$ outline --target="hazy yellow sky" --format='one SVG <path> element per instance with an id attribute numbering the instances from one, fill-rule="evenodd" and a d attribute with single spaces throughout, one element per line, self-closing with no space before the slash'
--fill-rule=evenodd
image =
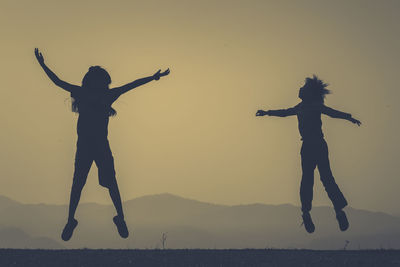
<path id="1" fill-rule="evenodd" d="M 301 174 L 299 149 L 301 145 L 296 118 L 254 117 L 256 110 L 291 107 L 298 103 L 297 93 L 305 78 L 315 73 L 328 82 L 333 93 L 327 97 L 326 105 L 352 114 L 364 124 L 359 128 L 346 121 L 323 117 L 323 127 L 329 147 L 333 174 L 352 207 L 399 213 L 400 166 L 398 157 L 400 149 L 400 114 L 398 81 L 400 74 L 400 1 L 323 1 L 244 1 L 175 1 L 22 1 L 0 0 L 1 62 L 1 105 L 0 194 L 25 202 L 67 203 L 72 179 L 76 137 L 76 115 L 70 111 L 70 99 L 68 94 L 51 83 L 35 60 L 33 51 L 36 46 L 41 49 L 49 67 L 64 80 L 78 85 L 90 65 L 101 65 L 109 71 L 114 87 L 151 74 L 161 68 L 171 68 L 171 75 L 158 82 L 152 82 L 121 97 L 114 105 L 119 115 L 110 120 L 109 137 L 116 164 L 117 177 L 123 200 L 147 194 L 167 192 L 205 201 L 228 204 L 241 204 L 254 202 L 300 204 L 298 193 Z M 81 200 L 111 203 L 107 191 L 97 184 L 97 169 L 93 166 Z M 315 205 L 330 204 L 316 172 Z"/>

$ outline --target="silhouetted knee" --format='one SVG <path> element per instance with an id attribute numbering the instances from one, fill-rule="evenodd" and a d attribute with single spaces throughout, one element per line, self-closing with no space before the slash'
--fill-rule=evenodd
<path id="1" fill-rule="evenodd" d="M 86 179 L 84 179 L 76 177 L 73 181 L 72 188 L 73 191 L 77 191 L 81 192 L 86 182 Z"/>
<path id="2" fill-rule="evenodd" d="M 309 184 L 313 185 L 314 181 L 314 172 L 308 171 L 303 171 L 302 177 L 301 184 Z"/>
<path id="3" fill-rule="evenodd" d="M 321 176 L 321 181 L 326 189 L 335 188 L 337 187 L 337 185 L 335 181 L 333 176 L 331 175 L 327 176 Z"/>
<path id="4" fill-rule="evenodd" d="M 112 179 L 112 180 L 108 182 L 106 186 L 109 190 L 110 194 L 116 192 L 114 193 L 119 192 L 118 187 L 118 185 L 115 179 Z"/>

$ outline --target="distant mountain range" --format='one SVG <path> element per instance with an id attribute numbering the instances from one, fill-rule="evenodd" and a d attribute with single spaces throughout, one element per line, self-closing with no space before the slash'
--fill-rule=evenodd
<path id="1" fill-rule="evenodd" d="M 43 248 L 47 249 L 76 248 L 161 248 L 161 237 L 164 232 L 167 236 L 166 247 L 171 248 L 292 248 L 327 249 L 343 249 L 348 240 L 347 249 L 385 248 L 390 249 L 400 249 L 400 218 L 383 213 L 345 208 L 351 225 L 347 232 L 339 232 L 333 209 L 329 207 L 316 207 L 311 211 L 317 230 L 312 234 L 306 233 L 302 225 L 300 208 L 292 205 L 274 205 L 256 204 L 231 206 L 210 204 L 167 194 L 160 194 L 141 197 L 124 202 L 124 208 L 127 224 L 131 234 L 128 239 L 121 239 L 112 221 L 115 212 L 112 206 L 89 203 L 82 203 L 78 208 L 76 218 L 79 223 L 70 242 L 61 241 L 60 235 L 66 221 L 68 206 L 64 205 L 30 204 L 22 204 L 0 195 L 0 248 Z"/>

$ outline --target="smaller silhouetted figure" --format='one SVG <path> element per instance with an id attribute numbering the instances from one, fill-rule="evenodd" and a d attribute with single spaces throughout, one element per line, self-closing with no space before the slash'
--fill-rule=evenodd
<path id="1" fill-rule="evenodd" d="M 63 231 L 61 236 L 64 241 L 68 241 L 72 236 L 74 230 L 78 223 L 74 217 L 77 206 L 91 166 L 94 161 L 98 168 L 98 176 L 100 185 L 109 189 L 109 193 L 117 212 L 117 216 L 113 218 L 115 224 L 121 237 L 127 238 L 129 234 L 124 218 L 120 195 L 115 175 L 114 162 L 108 140 L 108 127 L 109 117 L 116 115 L 116 112 L 111 106 L 121 95 L 139 86 L 160 78 L 169 74 L 169 69 L 163 72 L 160 70 L 151 76 L 139 79 L 120 87 L 109 89 L 111 79 L 106 70 L 98 66 L 91 67 L 83 78 L 81 86 L 73 85 L 61 80 L 45 65 L 43 56 L 36 47 L 35 55 L 39 63 L 49 78 L 58 86 L 71 93 L 72 101 L 72 111 L 79 113 L 77 128 L 78 140 L 75 161 L 75 167 L 71 192 L 70 199 L 68 220 Z"/>
<path id="2" fill-rule="evenodd" d="M 333 204 L 340 229 L 344 231 L 348 229 L 349 225 L 345 212 L 341 209 L 348 205 L 346 200 L 335 181 L 331 171 L 328 155 L 328 148 L 323 136 L 322 127 L 321 114 L 325 114 L 333 118 L 338 118 L 345 119 L 360 126 L 361 122 L 353 117 L 349 114 L 331 108 L 324 105 L 324 99 L 326 94 L 331 93 L 326 88 L 328 85 L 314 75 L 313 78 L 306 78 L 304 86 L 300 88 L 298 97 L 302 100 L 299 104 L 289 109 L 275 110 L 258 110 L 255 116 L 262 116 L 266 115 L 283 117 L 296 115 L 298 119 L 298 127 L 303 143 L 301 149 L 301 153 L 302 177 L 300 191 L 300 196 L 302 207 L 302 216 L 304 225 L 308 233 L 314 232 L 315 228 L 310 215 L 312 205 L 314 178 L 314 171 L 317 166 L 318 168 L 321 180 L 329 197 Z"/>

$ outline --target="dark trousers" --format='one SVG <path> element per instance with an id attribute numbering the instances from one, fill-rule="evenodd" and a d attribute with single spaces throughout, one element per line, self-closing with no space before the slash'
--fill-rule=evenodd
<path id="1" fill-rule="evenodd" d="M 320 178 L 330 199 L 332 202 L 335 209 L 339 210 L 347 206 L 347 202 L 335 181 L 330 168 L 327 143 L 322 137 L 320 140 L 304 141 L 301 150 L 302 177 L 300 189 L 300 197 L 302 205 L 302 212 L 310 212 L 312 205 L 314 178 L 314 171 L 317 166 L 321 177 Z"/>

